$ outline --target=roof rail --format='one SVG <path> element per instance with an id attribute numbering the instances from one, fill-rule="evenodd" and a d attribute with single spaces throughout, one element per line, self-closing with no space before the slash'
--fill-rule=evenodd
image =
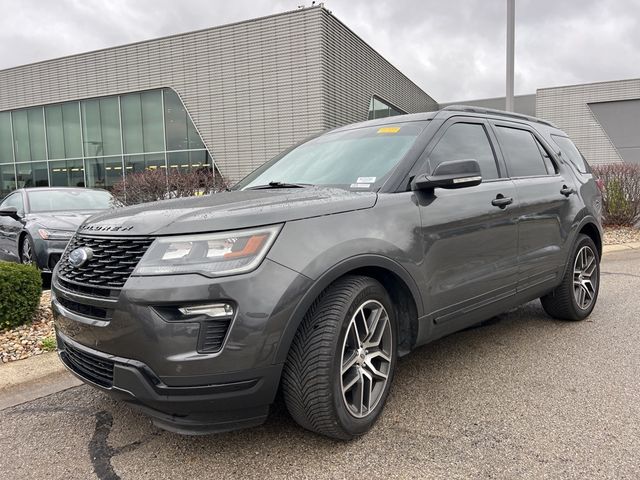
<path id="1" fill-rule="evenodd" d="M 451 105 L 443 108 L 442 110 L 447 111 L 455 111 L 468 112 L 493 115 L 513 118 L 525 120 L 542 124 L 555 128 L 559 128 L 551 122 L 528 115 L 494 109 L 482 107 L 465 105 Z"/>

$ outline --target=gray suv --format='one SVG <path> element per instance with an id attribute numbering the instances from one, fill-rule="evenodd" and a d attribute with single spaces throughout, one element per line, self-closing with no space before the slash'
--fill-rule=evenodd
<path id="1" fill-rule="evenodd" d="M 60 358 L 82 380 L 147 412 L 159 427 L 182 433 L 211 433 L 262 424 L 280 389 L 290 414 L 302 427 L 338 439 L 350 439 L 369 431 L 384 407 L 398 358 L 418 347 L 539 297 L 547 314 L 562 320 L 582 320 L 592 312 L 598 295 L 602 231 L 600 222 L 601 194 L 587 163 L 566 134 L 548 122 L 530 117 L 470 107 L 449 107 L 437 112 L 405 115 L 344 126 L 305 141 L 263 165 L 228 192 L 202 197 L 164 201 L 110 211 L 90 218 L 79 228 L 56 268 L 51 288 Z"/>

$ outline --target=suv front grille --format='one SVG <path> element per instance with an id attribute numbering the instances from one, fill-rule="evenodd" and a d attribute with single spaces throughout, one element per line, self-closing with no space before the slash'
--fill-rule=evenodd
<path id="1" fill-rule="evenodd" d="M 111 310 L 106 309 L 87 304 L 84 304 L 73 301 L 61 296 L 57 296 L 56 301 L 60 303 L 64 307 L 70 311 L 83 316 L 104 320 L 110 319 L 111 315 Z"/>
<path id="2" fill-rule="evenodd" d="M 60 347 L 60 356 L 65 364 L 78 375 L 96 384 L 105 388 L 111 388 L 113 385 L 113 380 L 114 362 L 97 356 L 83 350 L 78 349 L 65 342 L 58 336 L 57 340 Z"/>
<path id="3" fill-rule="evenodd" d="M 65 282 L 65 287 L 78 291 L 86 293 L 88 289 L 92 289 L 91 294 L 98 294 L 100 288 L 108 289 L 102 296 L 111 296 L 110 289 L 121 289 L 154 239 L 146 237 L 96 237 L 76 235 L 69 243 L 58 266 L 58 274 Z M 93 256 L 86 264 L 79 267 L 74 267 L 68 263 L 68 254 L 78 247 L 89 247 L 93 252 Z"/>

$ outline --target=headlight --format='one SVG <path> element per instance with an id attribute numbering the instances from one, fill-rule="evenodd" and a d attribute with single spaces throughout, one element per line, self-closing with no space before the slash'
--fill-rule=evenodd
<path id="1" fill-rule="evenodd" d="M 47 240 L 70 240 L 75 232 L 73 231 L 62 230 L 46 229 L 38 229 L 38 234 L 42 239 Z"/>
<path id="2" fill-rule="evenodd" d="M 196 273 L 211 277 L 244 273 L 255 269 L 263 260 L 278 234 L 282 225 L 277 225 L 247 230 L 232 231 L 219 233 L 164 237 L 157 238 L 152 244 L 134 271 L 134 275 L 144 276 L 149 275 L 164 275 L 188 273 Z"/>

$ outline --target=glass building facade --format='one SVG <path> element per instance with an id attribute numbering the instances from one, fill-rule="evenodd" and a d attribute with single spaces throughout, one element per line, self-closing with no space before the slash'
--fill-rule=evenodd
<path id="1" fill-rule="evenodd" d="M 405 114 L 408 112 L 403 111 L 398 108 L 393 106 L 387 102 L 376 96 L 372 96 L 370 101 L 368 115 L 368 120 L 383 118 L 399 115 Z"/>
<path id="2" fill-rule="evenodd" d="M 122 180 L 126 174 L 151 169 L 169 169 L 212 168 L 212 160 L 179 97 L 172 89 L 166 88 L 0 112 L 0 199 L 15 188 L 46 186 L 81 186 L 107 188 Z"/>

